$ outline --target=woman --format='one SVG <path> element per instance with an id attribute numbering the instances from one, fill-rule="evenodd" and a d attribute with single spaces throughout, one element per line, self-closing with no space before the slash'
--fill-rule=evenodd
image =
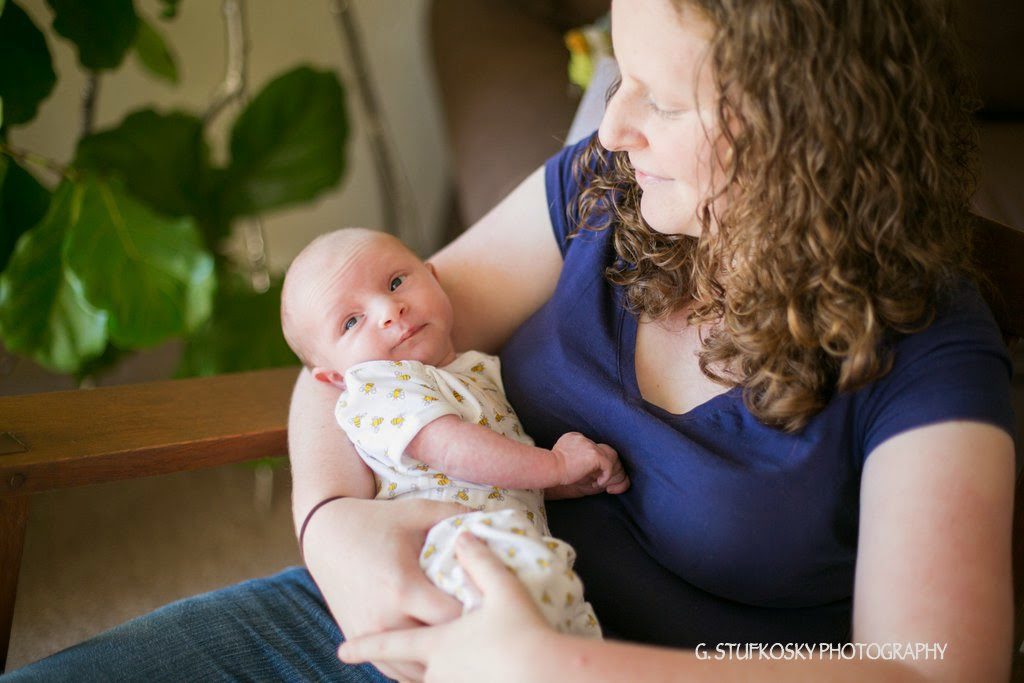
<path id="1" fill-rule="evenodd" d="M 551 530 L 579 550 L 578 567 L 603 626 L 615 637 L 677 648 L 610 642 L 587 643 L 549 632 L 516 587 L 472 541 L 460 553 L 485 595 L 483 608 L 458 620 L 459 605 L 423 578 L 416 554 L 428 527 L 460 508 L 439 502 L 373 502 L 374 482 L 332 420 L 334 393 L 302 373 L 294 392 L 290 426 L 295 518 L 310 575 L 299 569 L 172 605 L 14 675 L 235 678 L 379 680 L 381 674 L 408 680 L 662 680 L 669 676 L 849 679 L 999 679 L 1007 676 L 1011 634 L 1010 524 L 1013 474 L 1008 360 L 991 316 L 966 280 L 969 125 L 949 51 L 949 32 L 931 0 L 743 3 L 736 0 L 614 0 L 613 40 L 622 75 L 596 139 L 562 152 L 433 261 L 456 309 L 456 340 L 462 349 L 501 350 L 506 389 L 539 444 L 572 429 L 615 446 L 630 471 L 631 491 L 551 504 Z M 721 643 L 839 643 L 938 643 L 943 658 L 703 661 Z M 339 656 L 380 668 L 341 666 L 333 652 L 340 638 L 336 620 L 350 641 Z"/>

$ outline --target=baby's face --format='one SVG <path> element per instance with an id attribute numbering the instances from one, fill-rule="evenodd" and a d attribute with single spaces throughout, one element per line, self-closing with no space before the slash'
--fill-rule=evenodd
<path id="1" fill-rule="evenodd" d="M 345 254 L 322 260 L 307 292 L 307 299 L 302 305 L 314 318 L 308 328 L 314 336 L 314 346 L 318 363 L 325 363 L 326 369 L 342 374 L 353 365 L 370 360 L 415 360 L 435 366 L 445 365 L 453 360 L 455 355 L 451 338 L 453 310 L 431 267 L 421 261 L 398 241 L 385 235 L 360 242 Z"/>

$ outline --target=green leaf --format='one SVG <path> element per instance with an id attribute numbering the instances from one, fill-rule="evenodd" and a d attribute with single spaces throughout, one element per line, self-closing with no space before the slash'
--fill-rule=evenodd
<path id="1" fill-rule="evenodd" d="M 108 342 L 102 353 L 95 357 L 87 360 L 73 373 L 76 383 L 80 384 L 85 378 L 90 377 L 94 378 L 106 372 L 124 360 L 131 355 L 131 351 L 119 348 L 115 346 Z"/>
<path id="2" fill-rule="evenodd" d="M 9 351 L 31 357 L 43 366 L 59 372 L 76 372 L 88 359 L 98 356 L 106 345 L 107 315 L 89 305 L 67 277 L 61 257 L 66 235 L 81 197 L 80 191 L 66 181 L 56 190 L 49 210 L 41 223 L 21 237 L 8 267 L 0 277 L 0 335 Z"/>
<path id="3" fill-rule="evenodd" d="M 33 176 L 14 161 L 6 158 L 0 158 L 0 272 L 5 268 L 19 237 L 39 222 L 46 213 L 50 200 L 50 194 Z"/>
<path id="4" fill-rule="evenodd" d="M 197 217 L 201 231 L 208 246 L 216 255 L 223 251 L 220 247 L 222 241 L 230 235 L 231 229 L 231 217 L 223 214 L 219 199 L 227 178 L 227 170 L 220 168 L 208 168 L 200 177 L 199 195 L 204 199 L 199 203 Z"/>
<path id="5" fill-rule="evenodd" d="M 70 277 L 92 305 L 109 313 L 108 329 L 111 341 L 122 348 L 139 348 L 153 345 L 170 337 L 192 331 L 207 319 L 211 309 L 215 281 L 212 256 L 204 249 L 192 218 L 169 218 L 156 213 L 127 193 L 119 180 L 104 181 L 87 175 L 81 182 L 82 198 L 77 218 L 71 227 L 65 242 L 64 257 Z"/>
<path id="6" fill-rule="evenodd" d="M 171 215 L 199 215 L 202 202 L 201 182 L 209 172 L 209 150 L 203 138 L 202 122 L 194 116 L 178 112 L 163 114 L 150 110 L 141 110 L 128 115 L 117 127 L 88 136 L 79 142 L 74 163 L 75 167 L 121 178 L 131 193 L 161 212 Z"/>
<path id="7" fill-rule="evenodd" d="M 24 11 L 16 4 L 11 2 L 0 17 L 0 95 L 4 102 L 4 122 L 7 126 L 28 122 L 35 117 L 39 104 L 49 96 L 56 82 L 50 53 L 43 35 Z"/>
<path id="8" fill-rule="evenodd" d="M 135 41 L 138 19 L 131 0 L 90 0 L 86 2 L 79 0 L 46 0 L 54 12 L 53 28 L 57 33 L 71 41 L 77 46 L 79 62 L 84 68 L 92 70 L 113 69 L 120 65 L 126 53 Z"/>
<path id="9" fill-rule="evenodd" d="M 236 275 L 222 279 L 216 296 L 214 314 L 203 327 L 188 339 L 177 376 L 209 375 L 299 364 L 298 360 L 287 345 L 281 332 L 280 311 L 281 281 L 275 281 L 267 292 L 256 294 L 241 276 Z"/>
<path id="10" fill-rule="evenodd" d="M 334 73 L 299 67 L 275 79 L 258 94 L 235 121 L 230 140 L 231 160 L 221 200 L 222 214 L 231 217 L 257 214 L 267 210 L 310 199 L 339 183 L 344 166 L 345 145 L 348 135 L 348 126 L 341 85 Z"/>
<path id="11" fill-rule="evenodd" d="M 281 469 L 287 467 L 290 459 L 286 456 L 266 456 L 268 457 L 259 458 L 238 463 L 238 465 L 246 467 L 250 469 L 258 469 L 262 467 L 269 467 L 273 469 Z"/>
<path id="12" fill-rule="evenodd" d="M 4 7 L 5 9 L 6 0 L 0 0 L 0 15 L 4 14 L 3 13 Z"/>
<path id="13" fill-rule="evenodd" d="M 177 85 L 179 79 L 176 62 L 164 39 L 151 24 L 140 18 L 134 47 L 140 63 L 149 71 L 156 76 Z"/>

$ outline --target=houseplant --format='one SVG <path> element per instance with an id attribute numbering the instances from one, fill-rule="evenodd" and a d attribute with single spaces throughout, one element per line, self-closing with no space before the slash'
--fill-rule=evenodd
<path id="1" fill-rule="evenodd" d="M 349 130 L 342 86 L 334 73 L 299 65 L 275 78 L 247 102 L 230 127 L 228 162 L 213 163 L 207 139 L 210 122 L 223 111 L 224 97 L 218 97 L 205 113 L 140 108 L 106 130 L 91 129 L 98 80 L 133 52 L 154 78 L 176 81 L 175 59 L 157 27 L 142 16 L 133 0 L 46 0 L 53 14 L 52 31 L 45 34 L 14 0 L 0 0 L 0 253 L 0 339 L 10 352 L 29 357 L 49 369 L 85 377 L 109 367 L 125 353 L 181 337 L 186 340 L 180 374 L 208 374 L 296 362 L 280 336 L 277 311 L 280 283 L 273 279 L 254 290 L 242 264 L 228 256 L 223 244 L 240 221 L 310 200 L 337 185 L 343 175 Z M 65 166 L 13 145 L 8 138 L 11 128 L 31 122 L 56 82 L 47 40 L 70 40 L 89 79 L 83 101 L 81 132 L 72 161 Z M 160 0 L 162 21 L 174 20 L 177 0 Z"/>

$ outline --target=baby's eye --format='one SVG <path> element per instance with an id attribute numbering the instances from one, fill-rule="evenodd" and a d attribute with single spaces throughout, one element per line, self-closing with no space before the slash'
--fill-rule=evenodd
<path id="1" fill-rule="evenodd" d="M 345 321 L 343 325 L 343 331 L 347 331 L 353 328 L 357 324 L 358 320 L 357 316 L 352 316 Z"/>
<path id="2" fill-rule="evenodd" d="M 392 279 L 389 288 L 391 292 L 395 290 L 405 281 L 405 275 L 401 276 L 397 276 Z"/>

